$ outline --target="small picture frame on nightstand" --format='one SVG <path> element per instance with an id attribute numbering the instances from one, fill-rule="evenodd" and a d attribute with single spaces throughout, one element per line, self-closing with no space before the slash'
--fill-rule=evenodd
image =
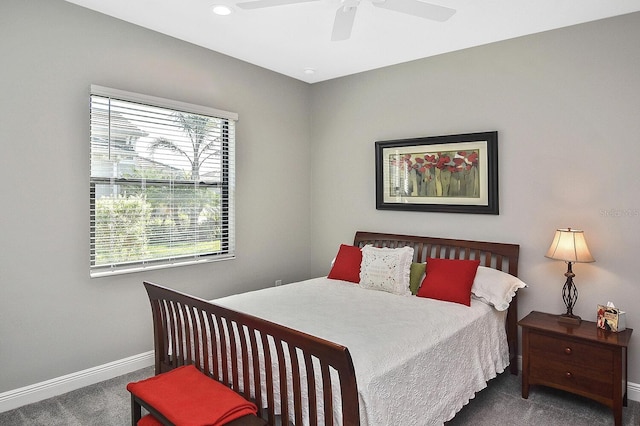
<path id="1" fill-rule="evenodd" d="M 615 307 L 603 305 L 597 305 L 597 319 L 596 323 L 598 328 L 609 331 L 616 332 L 620 332 L 626 330 L 626 313 Z"/>

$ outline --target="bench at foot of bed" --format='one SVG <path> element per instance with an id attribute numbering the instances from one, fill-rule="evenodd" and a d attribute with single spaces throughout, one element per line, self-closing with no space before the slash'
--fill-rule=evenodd
<path id="1" fill-rule="evenodd" d="M 132 403 L 132 426 L 147 426 L 197 424 L 241 426 L 263 426 L 267 423 L 256 416 L 257 407 L 229 388 L 204 374 L 192 365 L 180 367 L 144 380 L 128 384 L 127 389 L 131 393 Z M 141 407 L 145 408 L 150 414 L 141 418 Z"/>

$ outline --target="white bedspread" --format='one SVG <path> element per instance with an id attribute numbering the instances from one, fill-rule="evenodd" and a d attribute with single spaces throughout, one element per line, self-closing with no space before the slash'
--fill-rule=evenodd
<path id="1" fill-rule="evenodd" d="M 301 282 L 217 299 L 213 303 L 270 320 L 343 345 L 349 348 L 354 364 L 360 400 L 361 424 L 370 426 L 411 425 L 440 425 L 449 420 L 480 390 L 486 387 L 486 382 L 503 371 L 509 363 L 508 348 L 504 325 L 506 312 L 499 312 L 482 302 L 472 299 L 471 307 L 423 298 L 399 296 L 383 292 L 363 289 L 351 283 L 323 278 L 317 278 Z"/>

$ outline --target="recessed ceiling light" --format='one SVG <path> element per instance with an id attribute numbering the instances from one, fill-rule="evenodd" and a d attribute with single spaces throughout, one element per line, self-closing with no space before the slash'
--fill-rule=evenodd
<path id="1" fill-rule="evenodd" d="M 218 15 L 225 16 L 231 14 L 232 12 L 231 8 L 225 5 L 223 5 L 217 4 L 212 7 L 213 13 L 214 13 Z"/>
<path id="2" fill-rule="evenodd" d="M 306 68 L 302 71 L 307 75 L 311 75 L 315 74 L 316 70 L 313 68 Z"/>

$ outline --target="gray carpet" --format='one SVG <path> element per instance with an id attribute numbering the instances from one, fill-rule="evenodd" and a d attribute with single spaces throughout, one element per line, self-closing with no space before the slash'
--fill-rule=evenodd
<path id="1" fill-rule="evenodd" d="M 457 414 L 453 420 L 447 422 L 447 426 L 460 426 L 464 425 L 483 426 L 497 425 L 506 426 L 579 426 L 614 425 L 612 410 L 603 405 L 582 397 L 550 388 L 539 386 L 531 386 L 528 399 L 521 398 L 521 376 L 515 376 L 504 373 L 490 381 L 486 389 L 476 394 L 475 398 Z M 640 402 L 628 400 L 628 407 L 623 407 L 623 426 L 640 426 Z"/>
<path id="2" fill-rule="evenodd" d="M 132 381 L 138 381 L 153 375 L 153 366 L 83 388 L 52 398 L 5 412 L 0 413 L 0 426 L 80 426 L 91 425 L 100 426 L 123 426 L 131 424 L 130 409 L 130 395 L 126 389 L 126 384 Z"/>
<path id="3" fill-rule="evenodd" d="M 595 402 L 563 392 L 541 387 L 532 387 L 528 400 L 522 399 L 520 393 L 520 377 L 505 373 L 490 382 L 486 389 L 482 391 L 449 422 L 447 426 L 471 425 L 476 426 L 521 426 L 530 425 L 553 426 L 578 426 L 613 425 L 613 417 L 609 409 Z M 0 425 L 5 426 L 39 425 L 56 426 L 78 425 L 123 426 L 130 424 L 130 399 L 125 387 L 128 382 L 143 379 L 153 374 L 153 368 L 148 368 L 74 391 L 57 397 L 9 411 L 0 414 Z M 623 426 L 640 426 L 640 402 L 629 401 L 629 406 L 623 409 Z"/>

